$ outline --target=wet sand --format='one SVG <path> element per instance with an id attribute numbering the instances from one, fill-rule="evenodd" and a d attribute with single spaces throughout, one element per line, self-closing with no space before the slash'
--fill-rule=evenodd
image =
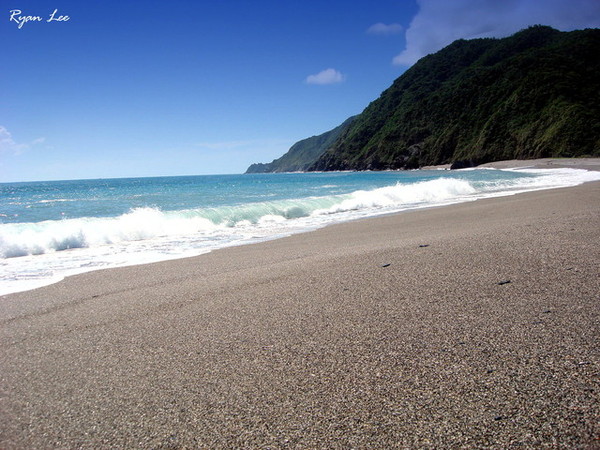
<path id="1" fill-rule="evenodd" d="M 575 187 L 521 194 L 352 222 L 269 242 L 220 250 L 200 257 L 82 274 L 42 289 L 0 297 L 0 448 L 248 448 L 533 447 L 545 446 L 596 448 L 600 447 L 600 182 Z"/>

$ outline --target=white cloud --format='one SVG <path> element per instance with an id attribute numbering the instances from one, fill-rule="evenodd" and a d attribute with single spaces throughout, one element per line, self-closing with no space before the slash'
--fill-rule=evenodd
<path id="1" fill-rule="evenodd" d="M 35 145 L 44 143 L 46 139 L 45 137 L 41 137 L 41 138 L 34 139 L 31 143 L 32 146 Z"/>
<path id="2" fill-rule="evenodd" d="M 345 77 L 342 73 L 332 68 L 329 68 L 316 74 L 308 76 L 305 81 L 308 84 L 312 84 L 323 85 L 339 83 L 344 81 Z"/>
<path id="3" fill-rule="evenodd" d="M 14 155 L 20 155 L 26 150 L 35 145 L 45 142 L 45 138 L 38 138 L 29 143 L 17 143 L 13 138 L 10 132 L 5 127 L 0 125 L 0 153 L 10 153 Z"/>
<path id="4" fill-rule="evenodd" d="M 375 24 L 374 24 L 367 29 L 367 34 L 382 35 L 392 35 L 401 33 L 403 30 L 403 26 L 397 23 L 385 24 L 380 22 Z"/>
<path id="5" fill-rule="evenodd" d="M 600 26 L 600 0 L 468 0 L 417 0 L 420 8 L 406 32 L 406 49 L 393 59 L 393 63 L 399 65 L 411 65 L 424 56 L 439 50 L 457 39 L 468 39 L 484 37 L 505 37 L 529 26 L 539 24 L 548 25 L 563 31 L 584 28 L 595 28 Z"/>
<path id="6" fill-rule="evenodd" d="M 0 126 L 0 152 L 5 153 L 20 154 L 24 150 L 26 146 L 22 144 L 17 144 L 12 137 L 11 133 L 3 126 Z"/>

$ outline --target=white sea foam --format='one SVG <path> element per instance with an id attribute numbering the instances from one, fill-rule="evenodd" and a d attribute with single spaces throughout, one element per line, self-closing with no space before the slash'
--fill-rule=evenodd
<path id="1" fill-rule="evenodd" d="M 600 173 L 571 169 L 540 170 L 536 169 L 519 169 L 514 171 L 536 175 L 527 177 L 470 180 L 454 177 L 443 177 L 407 184 L 398 184 L 370 190 L 358 190 L 349 194 L 321 196 L 175 211 L 163 211 L 157 208 L 136 208 L 118 217 L 67 219 L 34 223 L 14 223 L 0 224 L 0 294 L 20 291 L 57 281 L 68 275 L 101 268 L 122 266 L 196 255 L 218 248 L 275 238 L 320 227 L 331 223 L 411 209 L 466 201 L 527 191 L 576 185 L 587 181 L 600 180 Z"/>
<path id="2" fill-rule="evenodd" d="M 207 219 L 201 217 L 187 218 L 165 214 L 158 209 L 148 208 L 133 209 L 130 213 L 114 218 L 91 218 L 69 219 L 57 221 L 48 221 L 36 223 L 21 223 L 0 225 L 0 257 L 9 258 L 30 255 L 35 255 L 71 249 L 95 247 L 111 244 L 152 239 L 160 237 L 182 235 L 200 232 L 211 232 L 217 227 Z"/>
<path id="3" fill-rule="evenodd" d="M 65 199 L 62 198 L 58 199 L 51 199 L 41 200 L 37 202 L 41 204 L 51 203 L 70 202 L 75 202 L 78 200 L 76 199 Z"/>
<path id="4" fill-rule="evenodd" d="M 326 209 L 319 209 L 314 211 L 313 215 L 326 214 L 332 214 L 351 211 L 374 211 L 389 208 L 404 208 L 414 207 L 424 204 L 437 204 L 452 199 L 457 201 L 465 196 L 475 194 L 477 190 L 468 182 L 463 180 L 449 179 L 437 179 L 410 184 L 398 184 L 369 191 L 360 190 L 353 193 L 341 202 Z"/>
<path id="5" fill-rule="evenodd" d="M 253 203 L 236 206 L 165 212 L 155 208 L 136 208 L 126 214 L 113 218 L 84 218 L 32 223 L 0 224 L 0 257 L 9 258 L 43 254 L 72 249 L 88 248 L 139 241 L 149 241 L 160 238 L 181 238 L 209 239 L 214 233 L 229 234 L 235 237 L 237 230 L 254 225 L 264 228 L 271 226 L 278 230 L 287 222 L 304 218 L 301 227 L 310 227 L 310 218 L 335 215 L 342 221 L 344 213 L 358 212 L 369 215 L 389 209 L 414 207 L 423 204 L 434 204 L 451 199 L 456 201 L 477 191 L 466 181 L 450 179 L 440 179 L 406 185 L 399 184 L 369 191 L 357 191 L 351 194 Z M 293 223 L 290 227 L 294 228 L 299 224 Z"/>

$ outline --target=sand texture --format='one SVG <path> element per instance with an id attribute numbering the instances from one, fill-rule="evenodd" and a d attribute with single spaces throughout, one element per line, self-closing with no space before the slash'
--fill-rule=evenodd
<path id="1" fill-rule="evenodd" d="M 0 297 L 0 448 L 300 448 L 525 447 L 600 448 L 600 182 L 575 187 L 515 195 L 352 222 L 265 243 L 226 249 L 199 257 L 79 275 L 42 289 Z"/>

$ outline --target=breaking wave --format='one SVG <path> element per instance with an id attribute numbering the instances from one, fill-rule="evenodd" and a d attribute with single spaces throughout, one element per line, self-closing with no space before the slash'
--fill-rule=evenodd
<path id="1" fill-rule="evenodd" d="M 362 216 L 426 205 L 434 205 L 451 200 L 458 201 L 462 198 L 476 193 L 476 189 L 467 181 L 454 179 L 437 179 L 411 184 L 398 184 L 368 191 L 360 190 L 349 194 L 251 203 L 238 205 L 175 211 L 163 211 L 157 208 L 136 208 L 121 216 L 109 218 L 89 218 L 67 219 L 34 223 L 0 224 L 0 257 L 7 258 L 42 254 L 70 249 L 91 247 L 168 237 L 187 236 L 210 239 L 214 234 L 235 233 L 236 229 L 247 229 L 255 226 L 263 229 L 276 225 L 280 230 L 283 223 L 297 219 L 304 219 L 305 225 L 310 226 L 311 219 L 318 219 L 321 224 L 325 216 L 335 215 L 344 220 L 342 216 L 358 212 Z"/>

